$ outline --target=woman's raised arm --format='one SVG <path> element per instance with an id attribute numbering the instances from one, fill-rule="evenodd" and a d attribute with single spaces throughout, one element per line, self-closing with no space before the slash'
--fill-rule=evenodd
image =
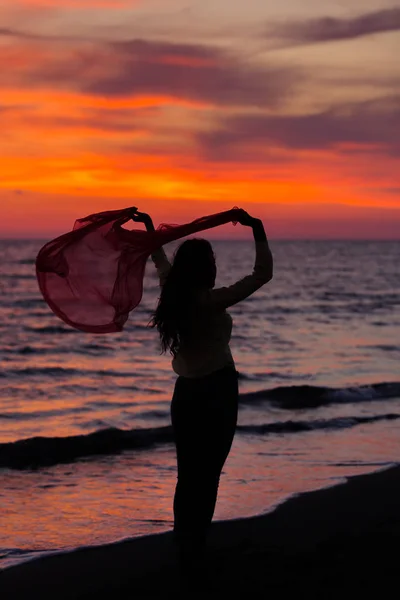
<path id="1" fill-rule="evenodd" d="M 245 299 L 271 280 L 273 276 L 273 258 L 268 243 L 263 224 L 261 220 L 251 217 L 244 209 L 239 216 L 238 222 L 245 226 L 252 227 L 254 237 L 256 254 L 253 272 L 230 286 L 210 290 L 204 297 L 204 303 L 212 308 L 219 310 L 225 309 Z"/>
<path id="2" fill-rule="evenodd" d="M 156 267 L 160 281 L 160 285 L 163 285 L 170 269 L 171 265 L 162 247 L 153 253 L 151 257 Z M 136 222 L 143 222 L 148 232 L 149 231 L 156 231 L 151 217 L 146 213 L 136 212 L 131 218 Z"/>

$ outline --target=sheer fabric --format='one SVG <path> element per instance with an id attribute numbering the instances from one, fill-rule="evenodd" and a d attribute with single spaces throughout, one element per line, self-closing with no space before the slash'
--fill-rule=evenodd
<path id="1" fill-rule="evenodd" d="M 156 250 L 168 243 L 186 236 L 230 222 L 234 222 L 237 217 L 237 208 L 200 218 L 184 225 L 174 225 L 162 224 L 153 232 L 125 229 L 121 226 L 129 220 L 135 209 L 127 208 L 120 210 L 109 211 L 93 214 L 76 221 L 73 230 L 47 243 L 39 252 L 36 261 L 36 271 L 39 287 L 45 300 L 56 315 L 69 325 L 84 332 L 95 333 L 108 333 L 121 331 L 128 318 L 130 311 L 137 307 L 141 300 L 143 292 L 143 280 L 148 257 Z"/>

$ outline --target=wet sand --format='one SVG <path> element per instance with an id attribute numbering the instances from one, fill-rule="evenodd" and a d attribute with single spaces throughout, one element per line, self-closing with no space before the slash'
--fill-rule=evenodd
<path id="1" fill-rule="evenodd" d="M 172 536 L 170 532 L 113 544 L 45 557 L 6 569 L 0 573 L 0 596 L 3 600 L 38 599 L 145 598 L 262 598 L 285 600 L 290 597 L 314 599 L 378 597 L 384 600 L 398 597 L 400 574 L 400 465 L 380 472 L 350 478 L 347 482 L 331 488 L 307 493 L 289 500 L 270 513 L 259 517 L 213 523 L 208 544 L 207 566 L 198 579 L 185 588 L 181 586 Z"/>

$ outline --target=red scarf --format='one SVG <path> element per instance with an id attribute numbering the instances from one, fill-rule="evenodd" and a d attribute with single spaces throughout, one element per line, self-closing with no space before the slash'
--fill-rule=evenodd
<path id="1" fill-rule="evenodd" d="M 133 208 L 128 208 L 120 210 L 108 211 L 90 215 L 76 221 L 73 230 L 47 243 L 40 251 L 36 260 L 36 272 L 39 286 L 44 298 L 54 313 L 70 326 L 88 333 L 108 333 L 121 331 L 128 318 L 130 311 L 137 307 L 141 300 L 143 292 L 143 280 L 148 257 L 156 250 L 170 242 L 200 231 L 212 228 L 235 220 L 237 209 L 227 211 L 204 217 L 183 225 L 161 224 L 156 231 L 150 232 L 142 230 L 126 230 L 120 226 L 131 219 Z"/>

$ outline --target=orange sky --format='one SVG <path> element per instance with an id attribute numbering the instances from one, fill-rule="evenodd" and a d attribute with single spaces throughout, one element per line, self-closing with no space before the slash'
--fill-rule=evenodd
<path id="1" fill-rule="evenodd" d="M 393 54 L 400 26 L 400 11 L 369 2 L 353 2 L 333 15 L 324 10 L 316 15 L 313 1 L 304 2 L 304 13 L 299 16 L 295 3 L 287 2 L 287 14 L 272 13 L 258 0 L 250 2 L 245 16 L 238 10 L 227 16 L 225 0 L 217 0 L 209 12 L 195 4 L 185 13 L 179 0 L 110 3 L 93 0 L 82 2 L 23 1 L 6 2 L 0 13 L 0 89 L 0 203 L 3 208 L 0 237 L 50 237 L 69 230 L 75 219 L 93 212 L 132 205 L 151 213 L 155 222 L 182 222 L 240 205 L 264 220 L 271 237 L 353 237 L 400 238 L 400 176 L 398 131 L 400 126 L 399 70 Z M 243 231 L 226 226 L 212 237 L 244 235 Z M 327 28 L 326 16 L 333 17 Z"/>

